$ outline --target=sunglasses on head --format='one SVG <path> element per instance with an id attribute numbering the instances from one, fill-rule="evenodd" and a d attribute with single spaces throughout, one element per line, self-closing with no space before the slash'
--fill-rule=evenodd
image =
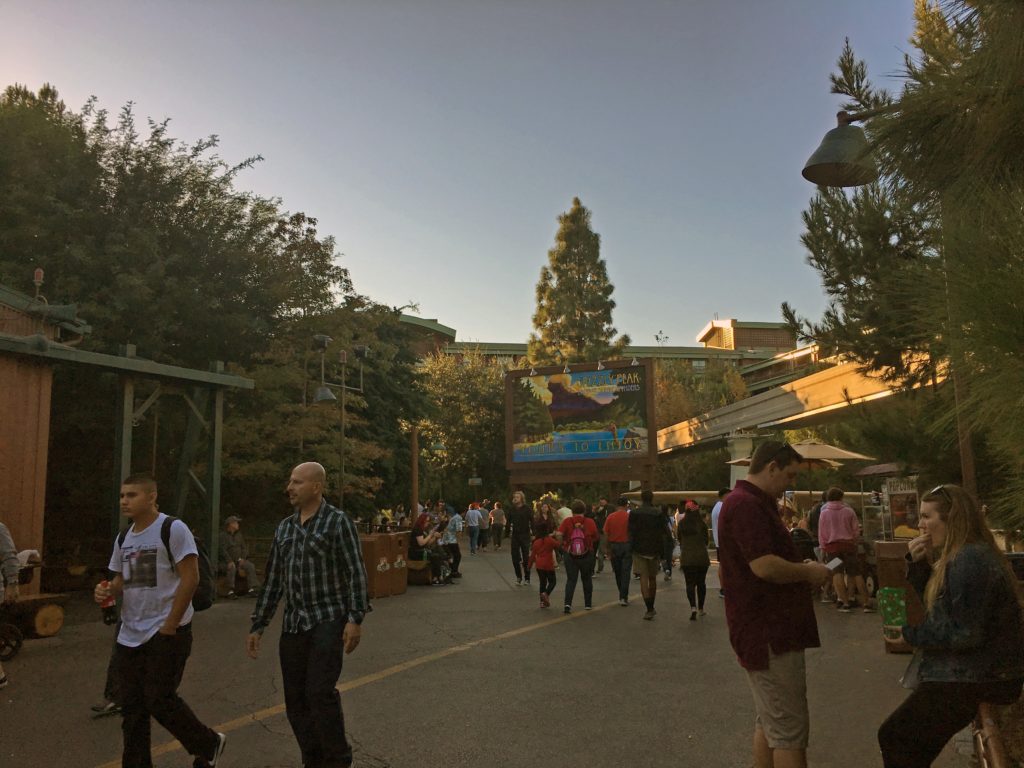
<path id="1" fill-rule="evenodd" d="M 768 459 L 768 463 L 770 463 L 777 460 L 780 456 L 789 455 L 793 457 L 797 460 L 802 460 L 802 458 L 798 452 L 789 443 L 785 443 Z"/>
<path id="2" fill-rule="evenodd" d="M 929 496 L 934 495 L 940 495 L 945 498 L 948 503 L 952 506 L 953 500 L 951 495 L 944 484 L 940 484 L 927 493 Z"/>

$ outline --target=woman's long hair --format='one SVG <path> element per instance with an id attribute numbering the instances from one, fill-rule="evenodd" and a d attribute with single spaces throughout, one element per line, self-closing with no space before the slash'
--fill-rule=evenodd
<path id="1" fill-rule="evenodd" d="M 693 535 L 700 532 L 702 520 L 700 516 L 699 506 L 690 499 L 680 505 L 680 511 L 684 512 L 679 524 L 678 531 L 679 535 Z"/>
<path id="2" fill-rule="evenodd" d="M 1016 578 L 1007 560 L 1002 554 L 986 521 L 973 497 L 958 485 L 947 484 L 938 487 L 921 498 L 922 503 L 928 502 L 935 505 L 940 519 L 946 526 L 946 534 L 939 558 L 934 564 L 925 592 L 926 608 L 930 610 L 945 587 L 947 571 L 950 563 L 965 545 L 973 543 L 982 543 L 990 547 L 999 557 L 1012 590 L 1017 592 Z"/>
<path id="3" fill-rule="evenodd" d="M 416 519 L 413 525 L 413 528 L 417 528 L 423 531 L 425 535 L 428 523 L 429 525 L 430 519 L 428 512 L 422 512 Z"/>

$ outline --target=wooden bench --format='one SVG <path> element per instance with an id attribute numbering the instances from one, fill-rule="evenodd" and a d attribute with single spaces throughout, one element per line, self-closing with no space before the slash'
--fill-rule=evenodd
<path id="1" fill-rule="evenodd" d="M 429 560 L 413 560 L 409 559 L 406 565 L 408 575 L 407 582 L 410 585 L 430 585 L 432 580 Z"/>

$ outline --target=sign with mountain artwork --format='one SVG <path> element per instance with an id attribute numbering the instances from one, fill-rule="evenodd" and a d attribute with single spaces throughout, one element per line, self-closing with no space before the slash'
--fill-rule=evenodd
<path id="1" fill-rule="evenodd" d="M 653 459 L 651 409 L 653 376 L 649 362 L 621 362 L 573 366 L 568 373 L 562 368 L 509 372 L 507 383 L 510 466 L 536 463 L 553 463 Z"/>

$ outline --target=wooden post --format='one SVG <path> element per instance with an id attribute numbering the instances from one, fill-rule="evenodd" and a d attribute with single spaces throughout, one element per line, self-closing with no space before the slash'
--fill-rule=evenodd
<path id="1" fill-rule="evenodd" d="M 418 511 L 419 484 L 418 461 L 419 450 L 418 443 L 418 425 L 413 424 L 411 430 L 410 441 L 411 463 L 411 494 L 409 515 L 410 521 L 414 521 Z"/>
<path id="2" fill-rule="evenodd" d="M 211 557 L 216 559 L 218 551 L 218 541 L 220 525 L 221 479 L 221 461 L 223 422 L 223 404 L 224 394 L 222 388 L 218 387 L 210 392 L 210 411 L 208 419 L 208 449 L 205 508 L 206 512 L 206 522 L 209 527 L 205 533 L 207 547 Z M 212 372 L 223 373 L 225 364 L 219 360 L 209 366 Z"/>
<path id="3" fill-rule="evenodd" d="M 120 381 L 122 390 L 117 409 L 117 425 L 115 435 L 115 463 L 112 513 L 111 520 L 111 533 L 115 537 L 120 529 L 121 523 L 119 499 L 122 482 L 132 471 L 133 424 L 135 385 L 134 378 L 129 375 L 122 375 Z M 124 357 L 135 357 L 136 346 L 129 344 L 123 346 L 120 351 Z"/>

